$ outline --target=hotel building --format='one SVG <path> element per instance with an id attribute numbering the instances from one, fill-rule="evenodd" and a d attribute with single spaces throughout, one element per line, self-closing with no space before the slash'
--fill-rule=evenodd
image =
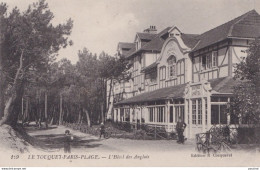
<path id="1" fill-rule="evenodd" d="M 136 33 L 134 42 L 130 43 L 119 42 L 117 48 L 119 55 L 125 56 L 131 65 L 129 71 L 132 77 L 128 80 L 113 83 L 111 97 L 107 99 L 111 106 L 109 117 L 116 122 L 129 122 L 132 124 L 142 124 L 163 126 L 167 132 L 174 132 L 176 123 L 179 116 L 187 125 L 184 134 L 189 138 L 194 138 L 196 133 L 204 132 L 210 129 L 212 125 L 221 124 L 233 124 L 238 123 L 238 119 L 230 113 L 227 104 L 232 98 L 232 87 L 237 83 L 233 78 L 236 63 L 240 62 L 242 58 L 247 56 L 246 51 L 251 43 L 256 37 L 260 37 L 260 16 L 254 9 L 228 22 L 201 34 L 186 34 L 176 26 L 166 28 L 158 33 L 155 26 L 151 26 L 140 33 Z M 109 84 L 107 90 L 109 91 Z"/>

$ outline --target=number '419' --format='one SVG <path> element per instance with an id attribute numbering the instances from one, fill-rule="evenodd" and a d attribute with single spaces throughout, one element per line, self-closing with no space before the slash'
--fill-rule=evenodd
<path id="1" fill-rule="evenodd" d="M 18 159 L 19 157 L 19 155 L 11 155 L 11 159 Z"/>

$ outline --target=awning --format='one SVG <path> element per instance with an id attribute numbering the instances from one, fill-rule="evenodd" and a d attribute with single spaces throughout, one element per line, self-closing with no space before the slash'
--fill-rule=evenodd
<path id="1" fill-rule="evenodd" d="M 233 77 L 223 77 L 225 78 L 221 78 L 210 80 L 209 81 L 211 85 L 212 90 L 212 94 L 214 95 L 225 94 L 233 94 L 233 87 L 239 83 L 239 81 L 238 80 L 234 80 Z"/>
<path id="2" fill-rule="evenodd" d="M 158 89 L 150 92 L 146 92 L 127 99 L 121 101 L 117 103 L 115 103 L 115 105 L 126 104 L 131 104 L 145 102 L 155 101 L 167 99 L 173 99 L 184 98 L 184 94 L 185 88 L 187 85 L 187 83 L 181 85 L 173 86 L 165 88 Z M 235 80 L 231 77 L 223 77 L 225 78 L 221 78 L 210 80 L 209 81 L 211 85 L 212 91 L 212 95 L 224 95 L 224 96 L 233 94 L 233 86 L 239 83 L 239 81 Z"/>
<path id="3" fill-rule="evenodd" d="M 146 72 L 154 68 L 157 68 L 158 63 L 155 62 L 150 65 L 142 69 L 141 72 Z"/>
<path id="4" fill-rule="evenodd" d="M 156 101 L 166 99 L 179 98 L 183 98 L 184 94 L 184 91 L 187 84 L 183 84 L 181 85 L 173 86 L 165 88 L 158 89 L 150 92 L 146 92 L 135 96 L 124 100 L 117 103 L 114 105 L 125 104 L 130 104 L 143 102 Z"/>

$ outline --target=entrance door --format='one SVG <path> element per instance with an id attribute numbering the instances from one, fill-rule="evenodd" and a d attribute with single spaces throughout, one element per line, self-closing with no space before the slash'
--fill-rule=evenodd
<path id="1" fill-rule="evenodd" d="M 185 105 L 181 105 L 179 106 L 175 106 L 175 120 L 176 124 L 178 120 L 180 117 L 181 119 L 184 123 L 185 119 L 184 106 Z"/>

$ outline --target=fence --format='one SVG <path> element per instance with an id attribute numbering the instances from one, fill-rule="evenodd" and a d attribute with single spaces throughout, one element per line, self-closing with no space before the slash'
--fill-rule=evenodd
<path id="1" fill-rule="evenodd" d="M 139 124 L 137 129 L 137 124 L 131 124 L 128 122 L 120 122 L 118 123 L 114 123 L 106 124 L 106 133 L 108 133 L 110 137 L 115 138 L 133 139 L 140 140 L 172 140 L 176 139 L 176 134 L 172 132 L 172 133 L 167 132 L 166 129 L 169 128 L 165 125 L 142 124 L 141 125 Z M 90 134 L 95 136 L 99 136 L 100 135 L 99 126 L 94 126 L 90 127 L 84 124 L 70 123 L 64 123 L 65 126 L 71 128 L 75 130 L 80 130 L 81 132 Z"/>

